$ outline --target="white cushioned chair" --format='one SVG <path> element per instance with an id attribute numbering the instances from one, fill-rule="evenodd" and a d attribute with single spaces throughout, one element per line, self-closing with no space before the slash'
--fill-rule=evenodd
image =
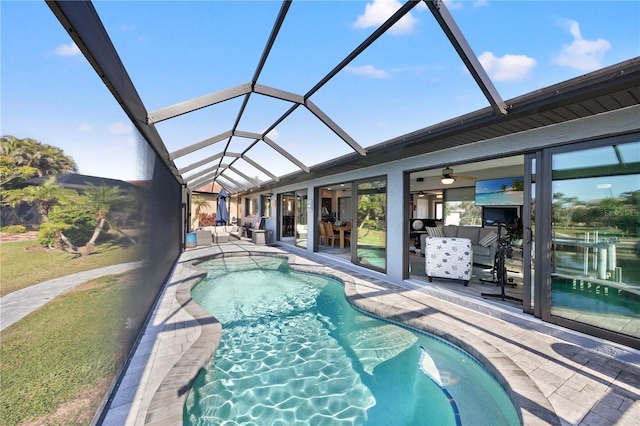
<path id="1" fill-rule="evenodd" d="M 490 267 L 494 266 L 495 255 L 497 251 L 497 234 L 495 228 L 490 227 L 485 228 L 470 226 L 464 226 L 449 225 L 442 227 L 438 227 L 442 235 L 431 235 L 431 228 L 426 228 L 428 233 L 420 235 L 421 241 L 421 254 L 424 255 L 424 242 L 427 236 L 457 238 L 466 238 L 470 239 L 473 247 L 473 263 Z"/>
<path id="2" fill-rule="evenodd" d="M 437 277 L 462 280 L 466 287 L 472 275 L 473 253 L 473 247 L 470 239 L 466 238 L 432 237 L 425 237 L 425 271 L 431 283 L 434 276 Z"/>

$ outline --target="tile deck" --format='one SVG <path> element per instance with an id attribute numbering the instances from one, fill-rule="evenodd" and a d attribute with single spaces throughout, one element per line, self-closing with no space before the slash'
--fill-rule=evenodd
<path id="1" fill-rule="evenodd" d="M 149 323 L 110 405 L 104 421 L 105 425 L 181 425 L 184 404 L 190 385 L 198 372 L 211 357 L 220 342 L 221 325 L 190 299 L 190 288 L 201 279 L 203 272 L 191 264 L 200 260 L 219 256 L 268 254 L 288 257 L 292 269 L 332 276 L 344 283 L 346 297 L 358 308 L 390 320 L 405 323 L 443 338 L 468 352 L 484 365 L 504 387 L 519 410 L 524 424 L 577 425 L 640 425 L 640 351 L 553 326 L 499 304 L 439 290 L 435 278 L 432 284 L 408 281 L 399 286 L 386 282 L 376 274 L 326 256 L 309 254 L 291 247 L 281 248 L 256 245 L 245 240 L 191 249 L 182 254 L 155 307 Z"/>

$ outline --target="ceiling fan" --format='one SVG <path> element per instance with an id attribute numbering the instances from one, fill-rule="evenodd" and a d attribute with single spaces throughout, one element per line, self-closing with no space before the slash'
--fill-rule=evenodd
<path id="1" fill-rule="evenodd" d="M 476 178 L 471 176 L 462 175 L 458 175 L 453 173 L 453 169 L 447 167 L 442 170 L 442 172 L 441 183 L 446 185 L 454 183 L 456 179 L 467 180 L 476 180 Z"/>

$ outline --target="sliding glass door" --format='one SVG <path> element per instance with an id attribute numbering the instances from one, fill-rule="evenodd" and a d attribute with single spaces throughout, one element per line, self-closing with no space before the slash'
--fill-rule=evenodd
<path id="1" fill-rule="evenodd" d="M 295 245 L 302 248 L 307 248 L 307 242 L 308 216 L 307 211 L 308 199 L 307 190 L 295 192 L 296 199 L 295 218 Z"/>
<path id="2" fill-rule="evenodd" d="M 308 219 L 307 217 L 308 197 L 306 189 L 283 194 L 281 196 L 280 208 L 281 228 L 280 241 L 292 243 L 303 248 L 307 248 L 307 237 Z"/>
<path id="3" fill-rule="evenodd" d="M 356 227 L 352 227 L 352 240 L 354 231 L 356 235 L 356 250 L 352 252 L 354 263 L 376 270 L 386 271 L 386 261 L 387 197 L 387 181 L 386 177 L 356 182 Z"/>
<path id="4" fill-rule="evenodd" d="M 551 231 L 550 316 L 556 320 L 568 320 L 579 326 L 594 327 L 625 336 L 640 338 L 640 242 L 639 234 L 640 200 L 640 142 L 631 142 L 595 147 L 588 145 L 581 151 L 552 151 L 551 211 L 552 227 Z"/>
<path id="5" fill-rule="evenodd" d="M 280 237 L 281 241 L 291 241 L 295 235 L 295 193 L 286 193 L 281 195 L 280 211 L 281 225 L 281 233 Z"/>

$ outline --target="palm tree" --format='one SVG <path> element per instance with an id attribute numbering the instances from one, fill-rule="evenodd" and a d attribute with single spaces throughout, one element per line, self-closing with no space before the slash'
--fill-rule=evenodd
<path id="1" fill-rule="evenodd" d="M 28 157 L 25 144 L 20 140 L 12 136 L 5 136 L 0 139 L 0 185 L 6 188 L 8 183 L 14 180 L 25 180 L 37 175 L 37 171 L 35 167 L 28 165 Z"/>
<path id="2" fill-rule="evenodd" d="M 0 148 L 1 166 L 0 175 L 2 186 L 17 178 L 26 179 L 36 175 L 40 177 L 48 175 L 64 173 L 76 172 L 78 168 L 74 160 L 70 157 L 65 155 L 62 149 L 49 145 L 44 144 L 32 139 L 19 139 L 9 135 L 0 138 Z"/>
<path id="3" fill-rule="evenodd" d="M 42 217 L 43 222 L 49 222 L 49 213 L 54 205 L 66 202 L 77 195 L 76 191 L 60 187 L 53 175 L 41 185 L 30 186 L 23 188 L 3 191 L 4 201 L 12 207 L 15 207 L 22 202 L 30 204 L 35 204 L 38 211 Z"/>
<path id="4" fill-rule="evenodd" d="M 22 181 L 37 175 L 37 169 L 30 166 L 17 166 L 15 159 L 7 155 L 0 154 L 0 186 L 6 188 L 11 181 Z"/>
<path id="5" fill-rule="evenodd" d="M 193 219 L 192 220 L 192 226 L 194 226 L 196 222 L 196 220 L 199 220 L 201 211 L 209 208 L 209 206 L 208 202 L 204 197 L 196 195 L 192 197 L 192 203 L 196 206 Z"/>
<path id="6" fill-rule="evenodd" d="M 46 175 L 76 172 L 78 168 L 76 164 L 72 158 L 65 155 L 62 149 L 54 146 L 39 143 L 32 159 L 32 166 L 36 168 L 40 177 Z"/>
<path id="7" fill-rule="evenodd" d="M 115 186 L 109 186 L 104 184 L 97 186 L 89 184 L 90 188 L 83 194 L 83 201 L 89 210 L 95 212 L 96 216 L 96 225 L 92 237 L 86 245 L 84 255 L 90 254 L 94 249 L 96 240 L 101 233 L 105 225 L 108 221 L 109 214 L 112 209 L 129 205 L 134 201 L 134 197 L 130 194 L 121 192 L 120 188 Z"/>

